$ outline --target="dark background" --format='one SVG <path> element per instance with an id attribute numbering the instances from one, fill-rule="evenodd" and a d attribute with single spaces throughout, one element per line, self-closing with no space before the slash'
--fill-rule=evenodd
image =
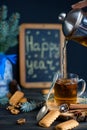
<path id="1" fill-rule="evenodd" d="M 21 16 L 20 20 L 20 24 L 25 23 L 61 23 L 58 20 L 58 15 L 62 12 L 68 13 L 71 9 L 71 5 L 79 1 L 80 0 L 0 0 L 0 6 L 5 5 L 9 6 L 8 7 L 8 18 L 12 13 L 19 12 Z M 87 48 L 75 42 L 71 41 L 69 41 L 67 45 L 67 68 L 68 72 L 73 72 L 78 74 L 79 76 L 87 81 Z M 14 78 L 18 80 L 19 83 L 19 58 L 18 61 L 17 66 L 14 66 Z M 10 48 L 7 53 L 11 53 L 16 52 L 18 53 L 19 47 L 18 45 L 13 48 Z M 87 8 L 85 8 L 84 11 L 87 11 Z"/>

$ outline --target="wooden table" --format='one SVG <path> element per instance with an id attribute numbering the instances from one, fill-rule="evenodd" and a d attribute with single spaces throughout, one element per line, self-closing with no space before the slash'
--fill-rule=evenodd
<path id="1" fill-rule="evenodd" d="M 36 116 L 40 108 L 34 110 L 30 112 L 25 113 L 25 112 L 23 113 L 22 111 L 21 113 L 17 115 L 13 115 L 8 111 L 6 110 L 4 106 L 0 106 L 0 129 L 5 130 L 53 130 L 55 125 L 58 123 L 58 120 L 55 121 L 51 126 L 52 127 L 46 128 L 45 128 L 38 126 L 38 124 L 36 120 Z M 43 98 L 42 99 L 41 89 L 23 89 L 23 93 L 24 92 L 26 97 L 31 98 L 29 99 L 37 100 L 38 102 L 42 100 Z M 79 123 L 81 124 L 77 127 L 73 129 L 75 130 L 87 130 L 87 122 L 82 122 L 84 123 Z M 24 118 L 26 119 L 26 123 L 21 125 L 19 125 L 15 122 L 20 118 Z"/>

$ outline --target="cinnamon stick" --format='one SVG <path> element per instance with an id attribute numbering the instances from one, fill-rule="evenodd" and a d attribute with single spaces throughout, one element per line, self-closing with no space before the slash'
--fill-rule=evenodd
<path id="1" fill-rule="evenodd" d="M 87 109 L 87 104 L 70 104 L 69 108 L 70 110 L 73 109 Z"/>
<path id="2" fill-rule="evenodd" d="M 81 112 L 87 112 L 87 109 L 73 109 L 69 110 L 70 113 Z"/>

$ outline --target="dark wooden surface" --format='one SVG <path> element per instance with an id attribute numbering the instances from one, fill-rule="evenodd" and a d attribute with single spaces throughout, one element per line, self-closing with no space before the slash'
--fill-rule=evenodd
<path id="1" fill-rule="evenodd" d="M 6 129 L 11 130 L 54 130 L 54 126 L 57 124 L 58 124 L 59 121 L 57 120 L 50 126 L 52 127 L 46 128 L 45 128 L 38 126 L 38 124 L 36 120 L 36 116 L 40 108 L 34 110 L 30 112 L 25 113 L 21 112 L 21 113 L 17 115 L 13 115 L 8 111 L 6 109 L 3 105 L 1 108 L 0 106 L 0 129 L 4 130 L 8 130 Z M 41 89 L 23 89 L 23 93 L 24 92 L 26 97 L 31 98 L 29 99 L 37 100 L 37 102 L 39 102 L 43 100 L 41 92 Z M 82 122 L 84 123 L 80 123 L 80 125 L 72 130 L 87 130 L 87 122 Z M 26 119 L 26 123 L 21 125 L 19 125 L 15 122 L 20 118 L 24 118 Z"/>

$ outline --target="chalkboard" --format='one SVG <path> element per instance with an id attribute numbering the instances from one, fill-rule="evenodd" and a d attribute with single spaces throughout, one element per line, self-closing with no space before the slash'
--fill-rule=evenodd
<path id="1" fill-rule="evenodd" d="M 20 27 L 20 39 L 19 46 L 20 64 L 20 82 L 23 87 L 28 88 L 35 88 L 50 87 L 51 81 L 52 83 L 54 73 L 58 71 L 62 71 L 61 56 L 62 52 L 61 51 L 64 45 L 64 37 L 62 33 L 62 29 L 60 24 L 22 24 Z"/>

